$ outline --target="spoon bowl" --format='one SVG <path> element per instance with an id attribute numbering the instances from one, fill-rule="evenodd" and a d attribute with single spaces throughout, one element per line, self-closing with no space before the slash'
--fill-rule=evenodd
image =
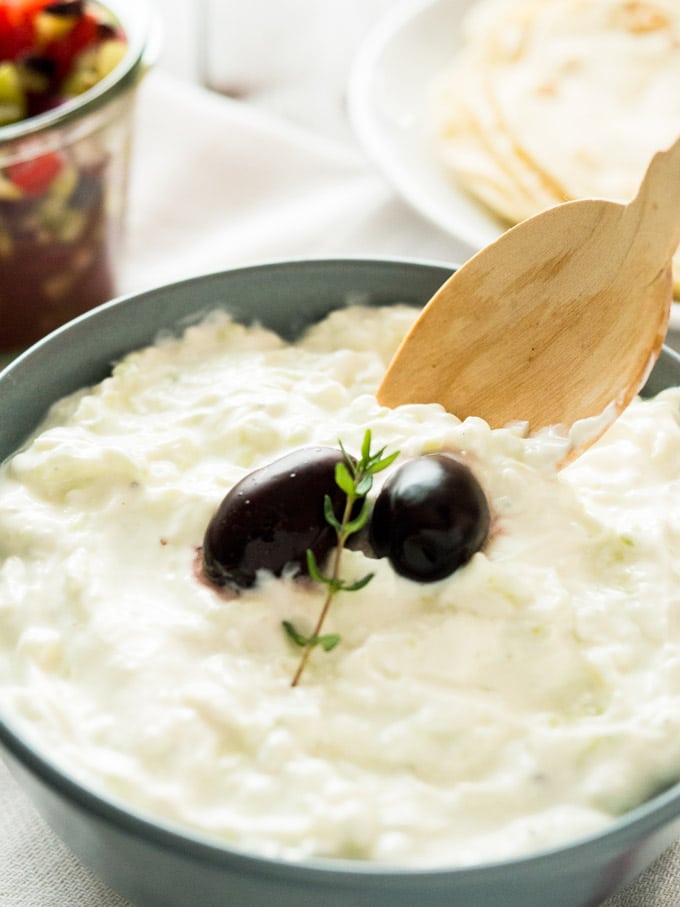
<path id="1" fill-rule="evenodd" d="M 680 139 L 670 149 L 654 155 L 636 197 L 628 204 L 598 199 L 578 200 L 555 206 L 515 226 L 470 259 L 432 297 L 395 354 L 377 393 L 383 405 L 437 402 L 461 418 L 473 415 L 484 418 L 494 428 L 516 421 L 527 422 L 530 433 L 552 425 L 568 429 L 581 420 L 593 420 L 587 432 L 580 432 L 572 451 L 574 455 L 595 441 L 638 393 L 659 355 L 667 330 L 672 298 L 671 258 L 680 242 Z"/>

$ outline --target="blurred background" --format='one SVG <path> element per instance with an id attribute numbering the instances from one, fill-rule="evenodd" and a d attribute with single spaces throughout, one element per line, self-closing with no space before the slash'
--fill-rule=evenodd
<path id="1" fill-rule="evenodd" d="M 299 125 L 338 139 L 351 139 L 345 111 L 345 85 L 353 57 L 367 33 L 380 16 L 395 5 L 394 0 L 200 0 L 155 0 L 164 30 L 160 67 L 184 79 L 204 84 L 231 97 L 244 99 Z"/>
<path id="2" fill-rule="evenodd" d="M 158 68 L 186 82 L 199 84 L 227 97 L 240 100 L 355 153 L 366 160 L 347 116 L 346 89 L 351 66 L 363 41 L 382 16 L 406 0 L 202 0 L 151 0 L 161 20 L 163 39 Z M 439 231 L 422 221 L 421 233 L 431 238 L 425 257 L 437 257 L 438 243 L 431 240 Z M 448 238 L 453 260 L 463 261 L 462 247 L 454 237 Z M 680 331 L 674 323 L 666 341 L 680 351 Z M 401 200 L 382 179 L 382 175 L 368 162 L 373 175 L 378 176 L 397 206 Z M 415 256 L 424 251 L 414 242 L 409 248 Z M 447 237 L 439 233 L 439 245 Z M 414 224 L 420 220 L 410 211 Z"/>

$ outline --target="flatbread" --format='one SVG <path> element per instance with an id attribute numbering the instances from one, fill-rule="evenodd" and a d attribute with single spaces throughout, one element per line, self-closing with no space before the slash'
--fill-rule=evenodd
<path id="1" fill-rule="evenodd" d="M 563 200 L 597 196 L 625 202 L 634 196 L 653 153 L 668 147 L 680 136 L 680 0 L 485 0 L 475 6 L 464 24 L 465 48 L 456 62 L 434 82 L 430 98 L 434 142 L 439 158 L 463 187 L 511 224 Z M 680 292 L 680 251 L 674 258 L 676 290 Z"/>

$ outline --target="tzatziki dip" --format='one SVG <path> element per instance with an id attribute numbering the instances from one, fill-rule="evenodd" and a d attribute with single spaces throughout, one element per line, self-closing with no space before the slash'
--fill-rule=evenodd
<path id="1" fill-rule="evenodd" d="M 292 345 L 260 326 L 244 327 L 222 312 L 123 359 L 103 382 L 58 402 L 34 436 L 0 470 L 0 707 L 4 719 L 71 776 L 131 809 L 226 844 L 290 861 L 325 856 L 404 866 L 462 866 L 517 856 L 593 833 L 678 779 L 680 761 L 680 388 L 634 402 L 592 448 L 561 470 L 564 442 L 557 432 L 529 438 L 521 423 L 493 431 L 479 418 L 458 419 L 436 404 L 381 408 L 374 394 L 387 365 L 416 312 L 408 307 L 353 308 L 334 312 Z M 243 589 L 216 585 L 201 575 L 200 556 L 207 527 L 229 490 L 252 472 L 305 447 L 344 449 L 358 457 L 369 429 L 374 447 L 399 456 L 375 478 L 368 499 L 372 504 L 401 465 L 438 453 L 453 457 L 473 474 L 488 505 L 489 534 L 466 561 L 441 579 L 414 580 L 360 539 L 342 550 L 342 579 L 361 587 L 335 594 L 323 627 L 334 645 L 314 648 L 298 685 L 290 685 L 302 653 L 283 623 L 311 634 L 327 592 L 317 580 L 289 570 L 276 575 L 264 568 Z"/>

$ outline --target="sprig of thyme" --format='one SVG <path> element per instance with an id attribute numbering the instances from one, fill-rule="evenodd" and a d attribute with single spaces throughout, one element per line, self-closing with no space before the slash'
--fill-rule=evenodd
<path id="1" fill-rule="evenodd" d="M 371 453 L 371 431 L 367 428 L 363 439 L 360 458 L 356 460 L 348 454 L 341 441 L 338 442 L 343 458 L 335 467 L 335 483 L 346 496 L 341 520 L 336 517 L 330 495 L 324 495 L 324 518 L 336 533 L 336 545 L 329 577 L 321 573 L 312 549 L 306 551 L 309 576 L 316 582 L 326 587 L 326 596 L 315 627 L 311 635 L 307 636 L 299 632 L 291 622 L 283 621 L 283 628 L 290 639 L 304 650 L 290 686 L 297 686 L 313 649 L 318 646 L 329 652 L 342 640 L 338 634 L 321 634 L 323 625 L 334 597 L 340 592 L 358 591 L 367 585 L 373 577 L 372 572 L 353 582 L 342 579 L 340 571 L 343 550 L 349 538 L 358 532 L 366 525 L 370 512 L 370 503 L 367 496 L 372 487 L 374 475 L 389 467 L 398 456 L 398 451 L 384 457 L 385 446 L 375 453 Z M 355 505 L 361 501 L 361 507 L 358 514 L 354 517 Z"/>

